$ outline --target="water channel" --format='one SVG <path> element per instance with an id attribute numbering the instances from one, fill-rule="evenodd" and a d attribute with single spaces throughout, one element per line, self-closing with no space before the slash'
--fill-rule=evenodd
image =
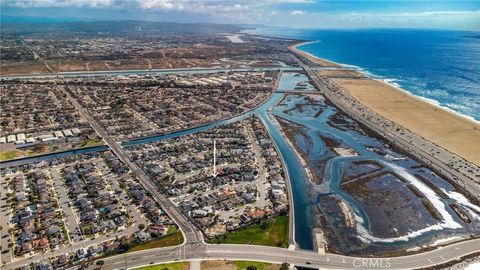
<path id="1" fill-rule="evenodd" d="M 225 120 L 190 129 L 152 137 L 132 140 L 121 144 L 125 147 L 178 137 L 215 128 L 248 118 L 253 115 L 257 115 L 262 121 L 276 144 L 285 163 L 290 180 L 293 197 L 295 216 L 295 241 L 301 249 L 314 249 L 313 231 L 316 217 L 312 215 L 312 208 L 318 205 L 324 195 L 335 194 L 348 203 L 348 208 L 352 209 L 358 219 L 360 226 L 368 232 L 371 227 L 369 217 L 361 203 L 339 187 L 340 183 L 342 163 L 357 160 L 373 160 L 381 164 L 388 170 L 406 173 L 399 168 L 400 163 L 394 164 L 384 156 L 380 155 L 369 149 L 366 145 L 381 147 L 381 144 L 377 141 L 352 131 L 342 131 L 326 123 L 336 112 L 336 108 L 323 104 L 324 110 L 316 117 L 312 117 L 304 112 L 285 113 L 285 109 L 293 109 L 298 102 L 295 97 L 285 101 L 285 93 L 274 93 L 270 99 L 256 109 Z M 346 157 L 338 156 L 326 161 L 324 181 L 320 186 L 312 184 L 300 159 L 281 131 L 277 119 L 278 117 L 309 128 L 307 132 L 312 142 L 310 154 L 312 159 L 319 159 L 322 153 L 326 151 L 326 144 L 316 135 L 323 133 L 336 138 L 355 151 L 359 155 Z M 107 150 L 107 146 L 98 146 L 85 149 L 75 150 L 12 161 L 2 162 L 0 168 L 4 168 L 29 163 L 55 159 L 80 154 Z M 367 239 L 381 245 L 390 246 L 399 242 L 407 244 L 411 241 L 418 241 L 429 238 L 440 230 L 454 232 L 463 227 L 441 226 L 405 238 L 382 241 L 384 238 L 377 239 L 373 236 Z M 287 90 L 300 81 L 308 81 L 305 75 L 295 75 L 291 73 L 284 74 L 281 79 L 279 90 Z M 450 208 L 441 213 L 444 218 L 452 217 L 450 225 L 459 222 Z M 452 187 L 442 182 L 447 192 L 454 191 Z M 341 239 L 341 245 L 349 245 L 348 241 Z M 307 86 L 305 91 L 314 91 L 313 87 Z M 438 203 L 444 203 L 449 199 L 444 199 Z M 335 219 L 331 219 L 327 222 L 334 223 Z M 438 200 L 436 198 L 427 197 L 432 200 Z M 348 247 L 342 251 L 349 251 Z M 295 83 L 291 84 L 294 77 Z M 436 224 L 429 224 L 430 227 Z"/>

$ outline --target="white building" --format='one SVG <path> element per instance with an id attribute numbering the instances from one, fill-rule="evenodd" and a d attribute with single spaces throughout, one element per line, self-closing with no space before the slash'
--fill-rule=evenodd
<path id="1" fill-rule="evenodd" d="M 60 138 L 64 137 L 63 133 L 61 132 L 63 131 L 54 131 L 54 133 L 55 137 Z"/>
<path id="2" fill-rule="evenodd" d="M 7 138 L 7 142 L 15 142 L 16 140 L 16 136 L 14 135 L 8 135 Z"/>
<path id="3" fill-rule="evenodd" d="M 73 136 L 73 135 L 72 131 L 67 129 L 68 130 L 63 130 L 64 135 L 68 137 Z"/>

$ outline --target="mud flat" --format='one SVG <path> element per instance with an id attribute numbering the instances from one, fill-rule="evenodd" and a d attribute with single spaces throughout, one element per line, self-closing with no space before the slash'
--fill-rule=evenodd
<path id="1" fill-rule="evenodd" d="M 332 80 L 349 91 L 352 96 L 363 104 L 381 115 L 423 137 L 479 166 L 480 164 L 480 123 L 430 103 L 414 96 L 405 91 L 381 81 L 368 79 L 344 79 L 338 78 Z"/>
<path id="2" fill-rule="evenodd" d="M 283 119 L 279 117 L 274 117 L 275 121 L 282 131 L 282 135 L 285 139 L 285 141 L 289 144 L 290 148 L 294 151 L 302 165 L 310 181 L 315 182 L 320 181 L 321 178 L 316 178 L 312 172 L 311 168 L 312 167 L 308 165 L 307 160 L 308 153 L 300 152 L 296 146 L 298 139 L 302 138 L 307 144 L 311 146 L 311 141 L 308 136 L 306 131 L 306 127 L 296 124 L 292 123 L 287 120 Z M 309 149 L 310 147 L 306 148 Z"/>
<path id="3" fill-rule="evenodd" d="M 373 161 L 368 161 L 360 160 L 358 161 L 344 162 L 341 166 L 341 183 L 343 183 L 353 179 L 357 179 L 370 174 L 375 173 L 383 169 L 383 165 L 381 165 L 377 162 Z"/>
<path id="4" fill-rule="evenodd" d="M 362 204 L 371 222 L 370 227 L 373 235 L 383 238 L 397 237 L 406 234 L 411 231 L 419 230 L 435 223 L 435 220 L 428 209 L 424 205 L 420 197 L 398 178 L 392 174 L 388 173 L 380 175 L 374 175 L 369 179 L 365 178 L 361 181 L 350 182 L 342 185 L 342 189 L 346 191 Z"/>
<path id="5" fill-rule="evenodd" d="M 324 234 L 320 229 L 316 229 L 314 230 L 315 240 L 315 244 L 317 248 L 318 253 L 321 254 L 325 254 L 327 247 L 327 242 L 324 236 Z"/>

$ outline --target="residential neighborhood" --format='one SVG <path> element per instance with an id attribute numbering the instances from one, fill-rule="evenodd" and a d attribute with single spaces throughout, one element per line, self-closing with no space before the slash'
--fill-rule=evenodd
<path id="1" fill-rule="evenodd" d="M 244 120 L 207 131 L 174 139 L 164 140 L 153 143 L 128 147 L 132 159 L 145 169 L 151 178 L 155 180 L 158 187 L 168 194 L 171 200 L 193 219 L 208 237 L 214 237 L 276 215 L 288 213 L 288 203 L 285 171 L 282 164 L 281 158 L 260 119 L 252 116 Z M 214 162 L 214 140 L 216 144 L 216 157 Z"/>

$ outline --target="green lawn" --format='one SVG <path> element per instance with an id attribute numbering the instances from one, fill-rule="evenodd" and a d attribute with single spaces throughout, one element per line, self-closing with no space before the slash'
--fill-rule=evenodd
<path id="1" fill-rule="evenodd" d="M 13 159 L 17 157 L 21 154 L 21 151 L 17 150 L 10 150 L 12 151 L 8 151 L 2 152 L 0 154 L 0 160 L 8 160 Z"/>
<path id="2" fill-rule="evenodd" d="M 177 232 L 179 230 L 174 226 L 170 226 L 167 231 L 168 236 L 169 235 Z"/>
<path id="3" fill-rule="evenodd" d="M 176 232 L 169 234 L 165 236 L 142 244 L 136 245 L 129 249 L 127 252 L 133 252 L 141 250 L 156 248 L 162 247 L 179 245 L 183 243 L 183 236 L 180 231 L 176 231 Z"/>
<path id="4" fill-rule="evenodd" d="M 283 247 L 288 247 L 288 234 L 289 216 L 277 216 L 268 221 L 266 221 L 264 227 L 260 224 L 255 224 L 226 234 L 213 239 L 208 242 L 212 243 L 241 244 L 249 244 L 270 246 Z"/>
<path id="5" fill-rule="evenodd" d="M 44 154 L 53 153 L 59 151 L 70 150 L 68 149 L 59 149 L 58 146 L 53 146 L 49 147 L 37 145 L 37 147 L 29 147 L 28 149 L 24 149 L 20 150 L 18 149 L 8 151 L 4 151 L 0 152 L 0 161 L 10 160 L 12 159 L 24 157 L 30 157 L 39 155 Z M 84 148 L 85 147 L 91 147 L 101 145 L 104 143 L 101 139 L 92 139 L 82 144 L 77 144 L 72 146 L 71 150 Z"/>
<path id="6" fill-rule="evenodd" d="M 103 140 L 101 139 L 97 139 L 95 140 L 91 139 L 85 143 L 82 147 L 88 147 L 95 146 L 103 144 Z"/>
<path id="7" fill-rule="evenodd" d="M 135 268 L 135 270 L 188 270 L 189 268 L 189 263 L 187 262 L 180 262 L 176 263 L 170 263 L 153 265 L 139 268 Z M 259 270 L 261 269 L 259 268 L 258 268 Z"/>
<path id="8" fill-rule="evenodd" d="M 269 269 L 272 264 L 268 263 L 251 261 L 234 261 L 234 263 L 236 267 L 237 270 L 246 270 L 248 266 L 255 266 L 257 270 L 264 270 Z"/>

